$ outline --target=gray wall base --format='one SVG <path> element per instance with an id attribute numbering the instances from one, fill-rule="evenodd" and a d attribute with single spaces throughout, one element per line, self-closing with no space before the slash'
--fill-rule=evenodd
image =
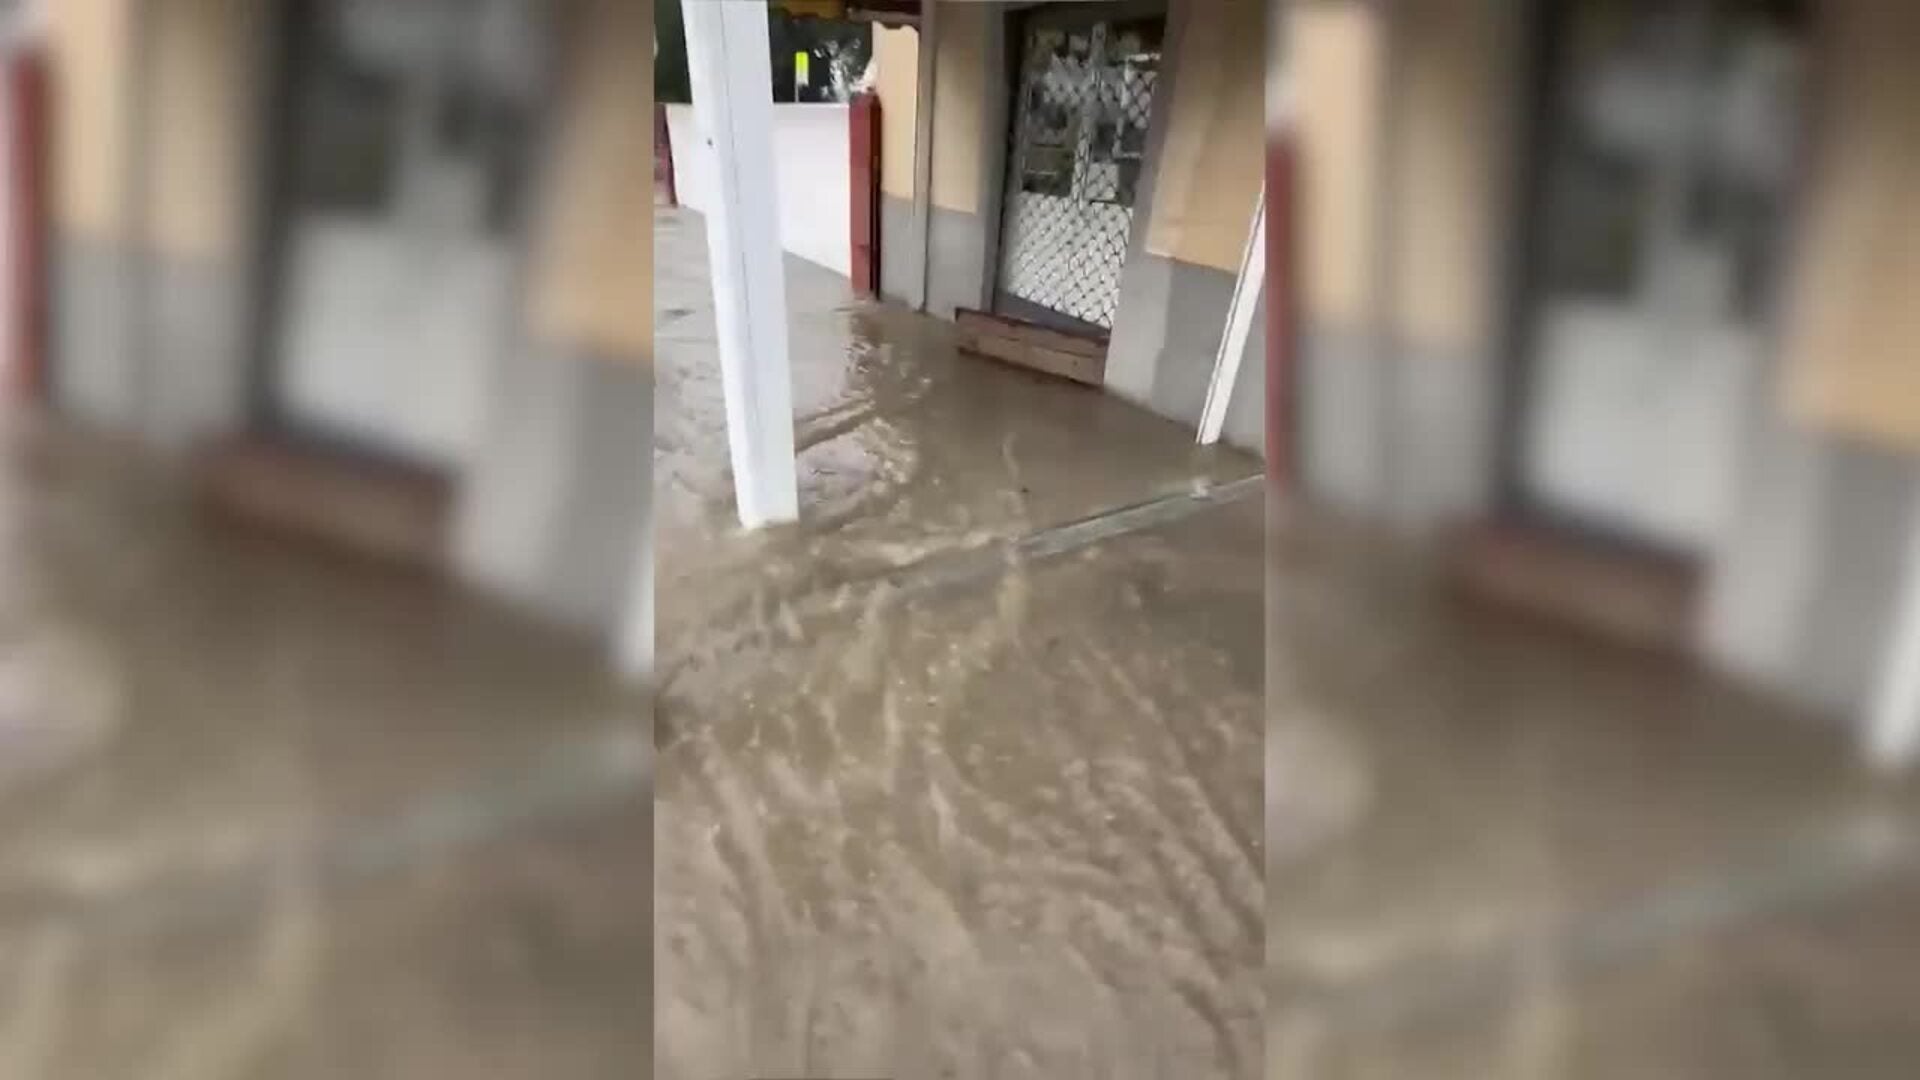
<path id="1" fill-rule="evenodd" d="M 910 306 L 916 304 L 919 299 L 921 255 L 914 226 L 913 201 L 883 194 L 881 200 L 880 287 L 883 298 Z"/>
<path id="2" fill-rule="evenodd" d="M 1234 274 L 1185 263 L 1137 251 L 1122 273 L 1119 309 L 1107 356 L 1106 385 L 1111 392 L 1164 416 L 1196 427 L 1202 412 L 1235 286 Z M 1265 355 L 1263 301 L 1257 306 L 1255 330 L 1249 337 L 1224 429 L 1223 440 L 1256 453 L 1264 453 Z"/>
<path id="3" fill-rule="evenodd" d="M 145 439 L 161 449 L 175 449 L 239 429 L 246 422 L 244 278 L 225 262 L 137 255 L 118 246 L 64 236 L 56 241 L 55 320 L 51 365 L 54 402 L 83 421 Z"/>
<path id="4" fill-rule="evenodd" d="M 1793 429 L 1778 416 L 1763 419 L 1749 450 L 1745 487 L 1737 516 L 1714 558 L 1700 638 L 1703 653 L 1719 669 L 1797 704 L 1851 719 L 1864 709 L 1878 677 L 1881 657 L 1891 632 L 1908 531 L 1912 527 L 1920 470 L 1910 457 Z"/>
<path id="5" fill-rule="evenodd" d="M 53 320 L 50 365 L 51 391 L 56 405 L 89 423 L 121 430 L 132 429 L 136 424 L 138 389 L 129 306 L 134 292 L 133 256 L 120 245 L 58 234 L 54 239 Z"/>
<path id="6" fill-rule="evenodd" d="M 597 360 L 588 356 L 534 353 L 514 357 L 502 365 L 495 410 L 463 485 L 454 528 L 454 562 L 462 579 L 544 616 L 599 632 L 620 633 L 641 561 L 641 531 L 648 518 L 652 472 L 653 386 L 651 370 L 638 363 Z"/>
<path id="7" fill-rule="evenodd" d="M 244 284 L 233 268 L 222 263 L 171 260 L 151 263 L 143 292 L 148 310 L 146 342 L 155 376 L 148 384 L 143 427 L 150 438 L 162 446 L 180 447 L 245 428 L 247 421 L 247 353 Z"/>
<path id="8" fill-rule="evenodd" d="M 1297 426 L 1298 449 L 1303 485 L 1313 497 L 1350 510 L 1379 513 L 1386 509 L 1385 461 L 1386 439 L 1382 431 L 1382 367 L 1369 334 L 1336 326 L 1308 330 L 1301 335 Z"/>
<path id="9" fill-rule="evenodd" d="M 1152 392 L 1148 406 L 1158 413 L 1196 425 L 1202 412 L 1231 302 L 1235 283 L 1233 275 L 1214 269 L 1169 261 L 1163 337 L 1154 366 Z"/>
<path id="10" fill-rule="evenodd" d="M 1487 512 L 1491 501 L 1497 404 L 1489 358 L 1458 351 L 1414 348 L 1347 327 L 1309 327 L 1300 342 L 1298 435 L 1304 482 L 1312 495 L 1353 511 L 1378 515 L 1413 531 L 1427 531 Z"/>
<path id="11" fill-rule="evenodd" d="M 928 268 L 928 312 L 943 318 L 953 319 L 957 307 L 980 308 L 985 306 L 985 291 L 989 277 L 986 257 L 989 225 L 980 215 L 949 210 L 934 206 L 930 213 L 929 242 L 931 258 Z"/>

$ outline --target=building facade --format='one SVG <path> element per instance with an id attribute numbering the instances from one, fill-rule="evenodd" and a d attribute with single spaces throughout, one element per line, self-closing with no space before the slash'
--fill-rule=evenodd
<path id="1" fill-rule="evenodd" d="M 47 239 L 52 289 L 51 404 L 72 418 L 195 457 L 234 440 L 266 441 L 314 457 L 423 479 L 430 554 L 461 578 L 545 613 L 610 634 L 641 668 L 647 648 L 643 548 L 651 466 L 651 34 L 648 5 L 616 1 L 403 3 L 242 0 L 59 0 L 49 6 L 44 39 L 55 91 Z"/>
<path id="2" fill-rule="evenodd" d="M 1678 567 L 1686 582 L 1679 647 L 1727 674 L 1875 731 L 1910 725 L 1920 701 L 1895 701 L 1914 643 L 1920 358 L 1907 295 L 1920 285 L 1911 239 L 1920 170 L 1909 110 L 1920 88 L 1898 42 L 1916 40 L 1916 8 L 1867 0 L 1682 4 L 1460 0 L 1400 5 L 1335 0 L 1292 5 L 1285 26 L 1296 94 L 1303 238 L 1292 431 L 1304 496 L 1433 535 L 1499 522 L 1617 561 Z"/>
<path id="3" fill-rule="evenodd" d="M 905 25 L 883 13 L 875 37 L 876 91 L 881 103 L 881 292 L 888 298 L 949 319 L 961 308 L 994 312 L 1106 340 L 1105 389 L 1182 423 L 1197 424 L 1209 392 L 1261 196 L 1264 70 L 1270 43 L 1262 0 L 1179 0 L 1108 3 L 941 3 L 922 3 Z M 1248 335 L 1228 396 L 1225 441 L 1260 453 L 1263 443 L 1264 349 L 1261 334 Z"/>

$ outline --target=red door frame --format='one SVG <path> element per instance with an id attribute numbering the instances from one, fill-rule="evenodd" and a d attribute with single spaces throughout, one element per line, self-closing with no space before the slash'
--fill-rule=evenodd
<path id="1" fill-rule="evenodd" d="M 1295 479 L 1293 456 L 1295 449 L 1293 387 L 1297 349 L 1294 282 L 1297 264 L 1294 259 L 1297 147 L 1291 131 L 1269 129 L 1266 159 L 1265 199 L 1266 245 L 1265 255 L 1266 347 L 1266 446 L 1268 486 L 1274 494 L 1290 494 Z"/>
<path id="2" fill-rule="evenodd" d="M 40 47 L 30 46 L 6 58 L 10 142 L 8 146 L 11 198 L 7 208 L 6 234 L 11 245 L 11 278 L 6 284 L 13 308 L 12 339 L 4 344 L 10 363 L 7 392 L 18 399 L 39 400 L 47 393 L 46 351 L 47 297 L 45 274 L 45 180 L 46 172 L 48 85 L 45 55 Z"/>
<path id="3" fill-rule="evenodd" d="M 857 294 L 872 296 L 879 292 L 880 228 L 880 104 L 877 95 L 863 92 L 852 97 L 849 109 L 849 161 L 850 281 Z"/>

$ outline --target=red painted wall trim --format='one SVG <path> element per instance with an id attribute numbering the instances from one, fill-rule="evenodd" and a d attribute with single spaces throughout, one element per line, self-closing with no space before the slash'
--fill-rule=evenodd
<path id="1" fill-rule="evenodd" d="M 679 206 L 676 185 L 669 123 L 665 104 L 656 103 L 654 111 L 654 139 L 655 159 L 654 164 L 656 189 L 664 195 L 668 206 Z"/>
<path id="2" fill-rule="evenodd" d="M 45 188 L 47 139 L 48 87 L 45 56 L 38 47 L 18 52 L 7 61 L 11 182 L 11 204 L 7 208 L 12 261 L 11 280 L 7 282 L 14 309 L 13 339 L 4 344 L 9 354 L 11 379 L 7 391 L 19 399 L 42 400 L 47 384 L 46 327 L 48 322 L 45 253 Z"/>
<path id="3" fill-rule="evenodd" d="M 850 281 L 856 292 L 863 295 L 877 295 L 880 252 L 880 103 L 876 95 L 864 93 L 852 97 L 849 110 Z"/>
<path id="4" fill-rule="evenodd" d="M 1295 481 L 1294 384 L 1298 343 L 1295 305 L 1296 249 L 1295 187 L 1297 150 L 1291 132 L 1270 133 L 1266 158 L 1265 200 L 1266 236 L 1265 300 L 1266 304 L 1266 454 L 1269 488 L 1276 493 L 1290 493 Z"/>

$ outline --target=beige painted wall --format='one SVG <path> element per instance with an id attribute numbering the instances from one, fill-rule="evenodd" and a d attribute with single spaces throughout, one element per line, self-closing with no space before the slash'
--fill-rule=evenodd
<path id="1" fill-rule="evenodd" d="M 1171 99 L 1155 103 L 1155 108 L 1170 110 L 1148 222 L 1147 250 L 1154 255 L 1237 273 L 1261 187 L 1264 160 L 1265 0 L 1189 0 Z"/>
<path id="2" fill-rule="evenodd" d="M 149 0 L 150 76 L 145 96 L 152 111 L 150 203 L 146 248 L 172 257 L 229 259 L 243 256 L 245 217 L 250 211 L 252 103 L 259 100 L 250 53 L 259 37 L 259 0 Z"/>
<path id="3" fill-rule="evenodd" d="M 1499 238 L 1512 221 L 1495 221 L 1496 196 L 1508 174 L 1512 137 L 1504 121 L 1502 73 L 1513 68 L 1501 51 L 1511 46 L 1506 14 L 1495 0 L 1425 0 L 1402 6 L 1397 41 L 1393 162 L 1388 180 L 1394 187 L 1394 231 L 1389 272 L 1393 273 L 1394 324 L 1400 339 L 1416 346 L 1454 352 L 1484 348 L 1492 341 Z"/>
<path id="4" fill-rule="evenodd" d="M 1803 210 L 1798 264 L 1790 271 L 1785 349 L 1788 411 L 1800 420 L 1826 430 L 1920 453 L 1920 113 L 1920 66 L 1914 62 L 1913 45 L 1920 40 L 1920 4 L 1862 0 L 1830 0 L 1822 10 L 1821 115 L 1817 116 L 1812 181 Z"/>
<path id="5" fill-rule="evenodd" d="M 1301 267 L 1301 297 L 1305 315 L 1313 321 L 1351 327 L 1364 324 L 1370 315 L 1368 278 L 1376 219 L 1378 83 L 1383 56 L 1380 19 L 1371 5 L 1352 0 L 1294 3 L 1289 13 L 1289 55 L 1294 66 L 1298 122 Z"/>
<path id="6" fill-rule="evenodd" d="M 540 227 L 534 275 L 532 324 L 535 334 L 557 344 L 650 363 L 652 336 L 652 0 L 580 0 L 573 6 L 561 122 Z"/>
<path id="7" fill-rule="evenodd" d="M 142 193 L 144 234 L 136 246 L 164 255 L 186 258 L 231 258 L 242 254 L 245 217 L 249 213 L 251 104 L 257 100 L 251 58 L 258 31 L 259 0 L 145 0 L 144 82 L 136 97 L 147 114 L 148 189 Z M 131 83 L 139 69 L 134 52 L 134 0 L 58 0 L 52 5 L 50 26 L 55 86 L 54 216 L 61 225 L 85 237 L 132 243 L 127 200 L 133 162 L 129 109 L 136 96 Z"/>
<path id="8" fill-rule="evenodd" d="M 876 69 L 875 91 L 881 107 L 881 183 L 884 194 L 910 200 L 914 194 L 914 144 L 917 116 L 919 38 L 917 30 L 910 28 L 891 29 L 875 25 L 873 45 Z"/>
<path id="9" fill-rule="evenodd" d="M 58 225 L 88 239 L 123 240 L 128 152 L 128 114 L 133 0 L 51 0 L 48 25 L 53 97 L 52 211 Z"/>
<path id="10" fill-rule="evenodd" d="M 975 214 L 981 210 L 981 153 L 987 80 L 987 46 L 991 18 L 1001 17 L 999 5 L 940 0 L 934 106 L 931 198 L 935 206 Z"/>

